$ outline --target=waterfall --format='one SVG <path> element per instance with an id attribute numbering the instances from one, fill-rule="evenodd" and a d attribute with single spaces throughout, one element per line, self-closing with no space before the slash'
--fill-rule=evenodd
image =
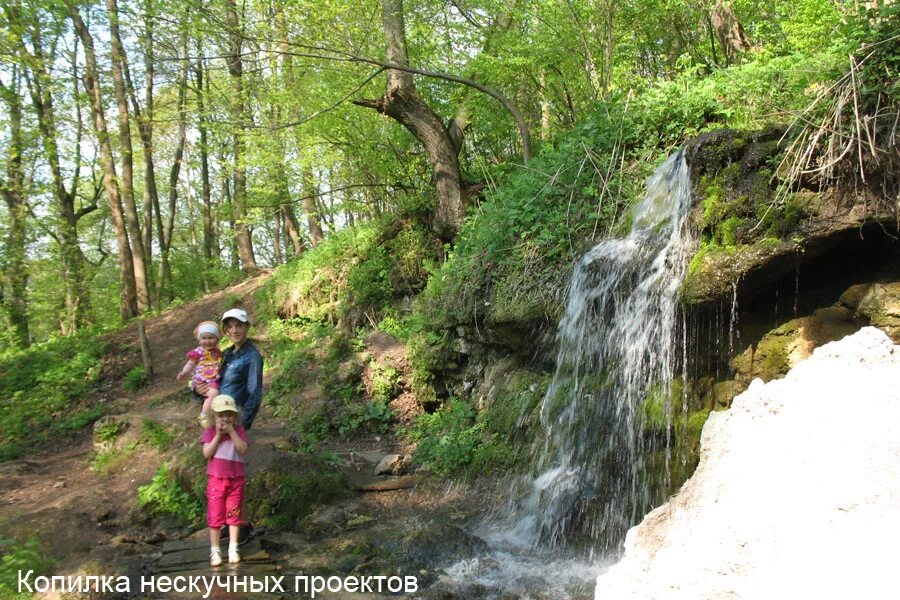
<path id="1" fill-rule="evenodd" d="M 646 197 L 634 208 L 632 229 L 626 238 L 601 241 L 577 263 L 568 291 L 566 313 L 559 326 L 556 372 L 543 400 L 539 413 L 544 434 L 534 449 L 536 469 L 514 511 L 512 529 L 503 537 L 517 546 L 566 547 L 579 538 L 592 550 L 608 551 L 618 548 L 628 528 L 637 522 L 666 489 L 672 445 L 674 412 L 682 403 L 672 404 L 674 372 L 683 363 L 678 292 L 692 247 L 686 217 L 691 204 L 691 183 L 685 159 L 680 151 L 664 162 L 648 180 Z"/>

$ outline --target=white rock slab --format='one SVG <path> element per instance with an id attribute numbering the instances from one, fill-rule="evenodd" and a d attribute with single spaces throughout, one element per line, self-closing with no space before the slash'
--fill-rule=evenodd
<path id="1" fill-rule="evenodd" d="M 868 327 L 851 336 L 816 349 L 811 358 L 797 365 L 783 379 L 766 383 L 756 379 L 729 410 L 712 414 L 703 431 L 701 459 L 696 473 L 669 502 L 648 514 L 626 537 L 624 558 L 597 579 L 595 600 L 710 599 L 875 599 L 900 597 L 900 577 L 897 570 L 900 542 L 900 349 L 879 329 Z"/>

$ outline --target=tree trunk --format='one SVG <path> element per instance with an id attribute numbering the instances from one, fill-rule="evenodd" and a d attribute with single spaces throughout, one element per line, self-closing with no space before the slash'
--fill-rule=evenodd
<path id="1" fill-rule="evenodd" d="M 295 85 L 294 72 L 291 51 L 288 41 L 288 31 L 283 6 L 278 5 L 276 9 L 275 22 L 278 41 L 278 54 L 281 70 L 281 77 L 283 84 L 289 96 Z M 290 240 L 294 256 L 302 253 L 304 249 L 304 243 L 300 232 L 299 225 L 293 206 L 287 201 L 288 195 L 284 195 L 281 204 L 281 209 L 285 233 Z M 303 207 L 310 233 L 311 244 L 315 247 L 323 238 L 322 227 L 313 199 L 306 199 L 308 178 L 312 177 L 304 168 L 301 187 L 304 195 Z M 303 152 L 303 145 L 299 133 L 294 139 L 297 151 L 301 156 Z M 282 158 L 286 154 L 282 149 Z"/>
<path id="2" fill-rule="evenodd" d="M 144 159 L 144 179 L 143 202 L 144 215 L 143 232 L 144 252 L 148 267 L 152 264 L 152 245 L 153 211 L 158 205 L 158 192 L 156 181 L 153 150 L 154 86 L 154 62 L 155 58 L 153 40 L 154 31 L 153 26 L 152 0 L 147 0 L 147 11 L 144 16 L 145 26 L 141 41 L 144 51 L 145 85 L 144 109 L 142 113 L 129 75 L 126 81 L 138 124 Z"/>
<path id="3" fill-rule="evenodd" d="M 187 34 L 183 32 L 180 51 L 182 58 L 178 92 L 178 130 L 175 152 L 169 174 L 168 189 L 168 213 L 166 223 L 163 223 L 158 203 L 156 210 L 158 216 L 157 225 L 160 248 L 159 282 L 158 282 L 160 298 L 168 304 L 174 299 L 174 284 L 169 259 L 173 236 L 175 216 L 177 205 L 179 179 L 187 136 L 186 106 L 187 83 L 189 66 Z"/>
<path id="4" fill-rule="evenodd" d="M 207 119 L 205 103 L 207 95 L 208 78 L 204 74 L 203 52 L 201 43 L 198 39 L 197 46 L 198 59 L 194 72 L 195 76 L 197 107 L 197 119 L 200 142 L 201 191 L 202 201 L 201 205 L 203 237 L 202 243 L 205 268 L 204 273 L 212 264 L 216 247 L 213 214 L 209 161 L 209 149 Z"/>
<path id="5" fill-rule="evenodd" d="M 91 102 L 95 130 L 100 149 L 101 166 L 103 173 L 103 184 L 108 197 L 119 256 L 120 296 L 120 315 L 124 321 L 138 315 L 138 309 L 133 258 L 124 218 L 115 165 L 104 110 L 97 70 L 97 64 L 92 37 L 80 15 L 71 1 L 67 1 L 66 6 L 76 31 L 84 47 L 85 60 L 84 85 Z"/>
<path id="6" fill-rule="evenodd" d="M 16 39 L 18 47 L 23 53 L 23 64 L 30 65 L 21 72 L 27 84 L 37 118 L 45 160 L 50 171 L 55 202 L 55 240 L 59 244 L 62 263 L 62 275 L 65 292 L 65 315 L 62 329 L 64 334 L 71 333 L 88 323 L 90 315 L 90 298 L 85 277 L 84 257 L 78 243 L 77 222 L 83 216 L 96 209 L 96 204 L 75 210 L 75 186 L 78 177 L 73 177 L 71 192 L 67 188 L 61 171 L 52 87 L 46 84 L 51 80 L 48 64 L 56 58 L 44 56 L 42 33 L 36 23 L 25 24 L 21 22 L 17 13 L 4 6 L 4 15 L 8 22 L 15 25 L 19 34 Z M 75 165 L 79 162 L 81 123 L 79 118 L 76 124 Z M 77 75 L 74 56 L 77 52 L 77 43 L 72 60 L 75 83 L 76 111 L 80 117 L 80 106 L 77 91 Z M 24 36 L 27 32 L 31 44 L 26 44 Z M 30 45 L 30 54 L 26 49 Z"/>
<path id="7" fill-rule="evenodd" d="M 3 281 L 2 303 L 9 317 L 13 343 L 16 347 L 25 348 L 30 345 L 27 294 L 26 229 L 25 176 L 22 163 L 24 147 L 22 132 L 22 110 L 19 90 L 20 80 L 17 68 L 13 65 L 10 88 L 0 83 L 0 94 L 5 105 L 9 123 L 5 181 L 0 179 L 0 189 L 7 207 L 9 224 L 2 265 L 5 275 L 0 281 Z"/>
<path id="8" fill-rule="evenodd" d="M 291 244 L 292 256 L 298 256 L 304 252 L 304 243 L 297 218 L 291 205 L 286 203 L 281 205 L 281 209 L 283 220 L 283 226 L 286 234 Z"/>
<path id="9" fill-rule="evenodd" d="M 324 238 L 323 230 L 319 216 L 316 201 L 318 193 L 312 173 L 310 169 L 305 169 L 303 173 L 303 206 L 307 221 L 308 228 L 310 233 L 310 241 L 312 246 L 318 245 Z"/>
<path id="10" fill-rule="evenodd" d="M 120 36 L 117 0 L 106 0 L 107 15 L 110 27 L 112 74 L 118 114 L 119 137 L 122 169 L 120 181 L 120 188 L 126 226 L 131 243 L 138 311 L 143 312 L 150 308 L 149 281 L 140 225 L 134 194 L 133 177 L 133 151 L 131 139 L 130 118 L 124 72 L 127 70 L 127 60 Z"/>
<path id="11" fill-rule="evenodd" d="M 411 74 L 392 68 L 388 73 L 387 91 L 380 99 L 355 101 L 356 104 L 372 108 L 395 119 L 412 133 L 424 148 L 432 169 L 437 200 L 432 225 L 436 234 L 444 241 L 450 241 L 454 239 L 464 214 L 460 184 L 460 168 L 455 144 L 438 116 L 419 96 Z M 408 67 L 402 0 L 383 0 L 383 21 L 388 63 Z"/>
<path id="12" fill-rule="evenodd" d="M 724 53 L 727 65 L 733 63 L 742 52 L 748 50 L 752 45 L 735 13 L 729 0 L 719 0 L 713 8 L 711 15 L 712 24 Z"/>
<path id="13" fill-rule="evenodd" d="M 246 168 L 244 164 L 244 158 L 246 110 L 243 87 L 243 69 L 241 53 L 243 39 L 235 0 L 226 0 L 226 21 L 229 47 L 227 61 L 231 84 L 232 97 L 229 106 L 230 116 L 234 130 L 233 145 L 233 182 L 234 186 L 232 201 L 234 228 L 237 248 L 243 273 L 250 275 L 255 274 L 258 270 L 253 251 L 251 235 L 246 220 Z"/>
<path id="14" fill-rule="evenodd" d="M 273 217 L 274 221 L 273 234 L 274 261 L 276 265 L 284 264 L 284 261 L 282 247 L 282 213 L 277 207 L 274 211 Z"/>

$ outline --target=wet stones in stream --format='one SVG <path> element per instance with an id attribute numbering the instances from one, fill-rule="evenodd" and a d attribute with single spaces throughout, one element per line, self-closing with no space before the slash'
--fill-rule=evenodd
<path id="1" fill-rule="evenodd" d="M 487 544 L 458 526 L 437 519 L 405 518 L 383 521 L 355 518 L 344 523 L 344 530 L 329 538 L 315 543 L 301 540 L 299 536 L 281 536 L 278 553 L 286 571 L 325 576 L 357 574 L 362 575 L 417 576 L 421 590 L 436 581 L 440 570 L 460 560 L 485 554 L 488 550 Z M 271 540 L 276 544 L 280 537 L 273 535 Z"/>

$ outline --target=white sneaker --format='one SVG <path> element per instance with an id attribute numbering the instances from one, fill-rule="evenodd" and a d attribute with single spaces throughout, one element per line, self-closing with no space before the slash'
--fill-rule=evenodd
<path id="1" fill-rule="evenodd" d="M 220 548 L 212 548 L 210 555 L 210 564 L 213 568 L 222 565 L 223 561 Z"/>
<path id="2" fill-rule="evenodd" d="M 229 547 L 228 556 L 228 562 L 231 564 L 235 564 L 240 562 L 241 558 L 237 547 Z"/>

